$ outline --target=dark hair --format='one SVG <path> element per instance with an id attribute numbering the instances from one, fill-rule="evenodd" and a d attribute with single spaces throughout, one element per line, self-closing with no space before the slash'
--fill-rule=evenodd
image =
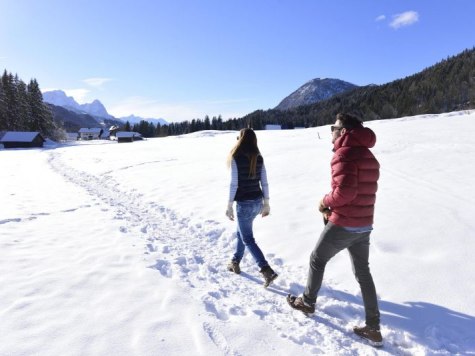
<path id="1" fill-rule="evenodd" d="M 354 115 L 345 113 L 338 113 L 336 116 L 336 120 L 340 120 L 342 127 L 349 129 L 357 128 L 363 126 L 362 121 L 360 118 Z"/>
<path id="2" fill-rule="evenodd" d="M 238 141 L 231 151 L 228 157 L 228 165 L 230 166 L 232 160 L 236 155 L 241 154 L 247 156 L 250 161 L 250 166 L 249 177 L 255 177 L 256 175 L 257 158 L 260 154 L 260 152 L 257 143 L 257 138 L 255 132 L 249 128 L 240 130 Z"/>

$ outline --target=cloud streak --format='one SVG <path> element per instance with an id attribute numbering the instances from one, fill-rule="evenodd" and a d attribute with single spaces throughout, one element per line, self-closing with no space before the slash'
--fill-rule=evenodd
<path id="1" fill-rule="evenodd" d="M 389 25 L 391 27 L 395 29 L 398 29 L 402 27 L 409 26 L 419 21 L 419 15 L 417 12 L 413 11 L 406 11 L 406 12 L 394 15 L 393 19 Z"/>
<path id="2" fill-rule="evenodd" d="M 111 78 L 95 77 L 91 78 L 88 78 L 83 80 L 84 83 L 88 84 L 88 85 L 96 88 L 100 88 L 106 83 L 113 80 Z"/>
<path id="3" fill-rule="evenodd" d="M 383 21 L 387 18 L 386 17 L 385 15 L 381 15 L 379 16 L 374 20 L 377 22 Z"/>

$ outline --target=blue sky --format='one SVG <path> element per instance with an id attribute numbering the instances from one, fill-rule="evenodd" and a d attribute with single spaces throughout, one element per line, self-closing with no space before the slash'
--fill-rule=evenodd
<path id="1" fill-rule="evenodd" d="M 313 78 L 338 78 L 358 85 L 381 84 L 410 75 L 475 45 L 475 0 L 415 0 L 411 1 L 369 0 L 151 0 L 78 0 L 74 1 L 46 0 L 0 0 L 0 69 L 18 74 L 25 82 L 35 77 L 43 90 L 61 89 L 81 103 L 99 99 L 113 116 L 119 117 L 133 114 L 145 117 L 163 118 L 171 122 L 222 115 L 224 119 L 242 116 L 255 110 L 273 108 L 286 96 Z"/>

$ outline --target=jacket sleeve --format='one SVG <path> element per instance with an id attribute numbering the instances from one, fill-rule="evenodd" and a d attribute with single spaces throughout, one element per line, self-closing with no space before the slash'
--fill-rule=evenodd
<path id="1" fill-rule="evenodd" d="M 332 191 L 326 195 L 323 200 L 324 205 L 331 208 L 343 206 L 351 202 L 358 195 L 358 170 L 357 165 L 353 162 L 341 160 L 341 156 L 337 161 L 332 164 Z"/>
<path id="2" fill-rule="evenodd" d="M 229 188 L 229 195 L 228 202 L 233 202 L 238 188 L 238 170 L 236 162 L 233 158 L 231 164 L 231 176 Z"/>
<path id="3" fill-rule="evenodd" d="M 262 164 L 261 173 L 261 185 L 264 199 L 269 199 L 269 185 L 268 183 L 266 169 L 264 163 Z"/>

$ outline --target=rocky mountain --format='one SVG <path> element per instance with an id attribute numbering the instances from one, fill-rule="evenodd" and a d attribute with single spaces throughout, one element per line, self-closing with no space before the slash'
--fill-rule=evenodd
<path id="1" fill-rule="evenodd" d="M 95 100 L 91 103 L 81 104 L 77 103 L 73 97 L 67 96 L 65 92 L 61 90 L 54 90 L 54 91 L 43 92 L 43 101 L 47 103 L 62 107 L 79 113 L 85 113 L 97 118 L 101 119 L 105 118 L 110 119 L 114 119 L 114 117 L 108 113 L 105 107 L 99 100 Z"/>
<path id="2" fill-rule="evenodd" d="M 338 94 L 352 90 L 359 87 L 357 85 L 337 79 L 325 78 L 316 78 L 306 83 L 281 101 L 274 109 L 281 110 L 287 110 L 299 106 L 313 104 L 330 98 L 337 94 Z"/>
<path id="3" fill-rule="evenodd" d="M 80 105 L 81 109 L 85 111 L 87 113 L 95 117 L 108 118 L 115 118 L 111 115 L 109 115 L 106 109 L 102 103 L 98 100 L 94 100 L 92 103 L 88 103 Z"/>
<path id="4" fill-rule="evenodd" d="M 99 100 L 95 100 L 91 103 L 81 104 L 77 103 L 73 97 L 67 96 L 65 92 L 61 90 L 43 92 L 43 101 L 48 104 L 55 106 L 55 108 L 52 108 L 56 120 L 67 122 L 69 127 L 74 127 L 81 125 L 80 127 L 90 127 L 95 125 L 91 122 L 91 118 L 95 120 L 97 124 L 103 126 L 110 122 L 114 122 L 115 125 L 121 126 L 128 121 L 132 125 L 140 123 L 140 121 L 146 121 L 155 125 L 160 124 L 161 126 L 168 125 L 167 121 L 161 118 L 157 119 L 151 118 L 142 118 L 138 116 L 132 115 L 126 117 L 116 118 L 108 113 L 106 108 Z M 65 109 L 63 110 L 57 109 L 59 107 Z M 88 122 L 88 126 L 83 125 Z"/>
<path id="5" fill-rule="evenodd" d="M 43 101 L 46 103 L 51 104 L 72 110 L 77 111 L 81 111 L 79 104 L 75 101 L 73 97 L 67 96 L 66 93 L 60 90 L 53 90 L 55 91 L 50 91 L 42 93 L 43 97 Z"/>

